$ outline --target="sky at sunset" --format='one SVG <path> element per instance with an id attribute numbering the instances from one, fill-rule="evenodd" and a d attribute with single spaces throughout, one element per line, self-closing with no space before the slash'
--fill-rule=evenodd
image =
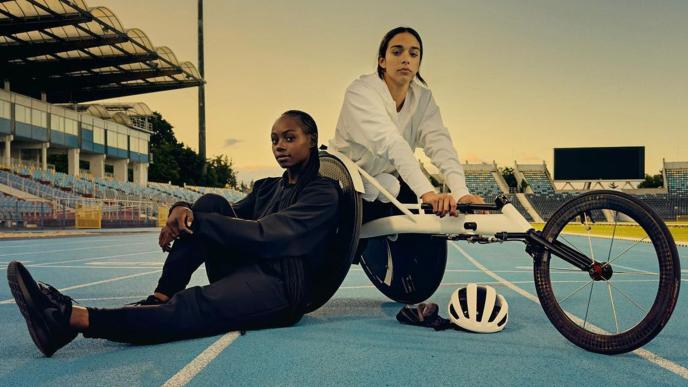
<path id="1" fill-rule="evenodd" d="M 688 1 L 592 1 L 516 0 L 482 1 L 361 1 L 357 0 L 337 1 L 237 1 L 205 0 L 205 44 L 207 155 L 228 154 L 243 180 L 280 173 L 270 151 L 269 130 L 280 112 L 299 108 L 312 114 L 319 125 L 321 142 L 332 137 L 346 87 L 359 75 L 375 71 L 377 45 L 386 31 L 399 25 L 410 25 L 420 32 L 425 48 L 421 72 L 431 88 L 462 162 L 497 162 L 499 166 L 546 161 L 552 172 L 553 147 L 646 146 L 646 173 L 658 173 L 663 157 L 670 161 L 688 161 Z M 196 0 L 86 0 L 90 7 L 101 5 L 112 9 L 126 28 L 141 27 L 155 46 L 169 46 L 180 59 L 197 63 Z M 177 138 L 197 150 L 197 88 L 127 97 L 122 100 L 145 102 L 174 125 Z"/>

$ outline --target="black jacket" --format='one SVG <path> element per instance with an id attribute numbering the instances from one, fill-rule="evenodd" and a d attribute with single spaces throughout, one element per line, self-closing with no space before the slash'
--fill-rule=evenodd
<path id="1" fill-rule="evenodd" d="M 191 228 L 195 235 L 208 239 L 228 249 L 240 252 L 247 257 L 264 260 L 286 257 L 303 257 L 308 271 L 316 271 L 321 268 L 337 224 L 340 191 L 336 181 L 325 177 L 318 176 L 306 186 L 298 196 L 295 203 L 281 210 L 277 206 L 282 196 L 287 195 L 295 186 L 287 183 L 286 177 L 274 177 L 262 179 L 255 182 L 252 192 L 243 199 L 232 205 L 236 218 L 214 213 L 194 212 L 194 219 Z M 267 216 L 260 217 L 271 203 L 273 208 L 267 210 Z M 187 203 L 178 202 L 172 208 L 180 205 L 191 206 Z"/>

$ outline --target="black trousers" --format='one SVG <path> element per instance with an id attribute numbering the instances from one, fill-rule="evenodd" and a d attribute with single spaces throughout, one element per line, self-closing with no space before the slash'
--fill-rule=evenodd
<path id="1" fill-rule="evenodd" d="M 378 200 L 371 202 L 364 200 L 362 202 L 362 225 L 373 220 L 389 216 L 402 214 L 402 212 L 395 206 L 391 203 L 385 203 Z M 418 203 L 418 197 L 404 181 L 399 178 L 400 186 L 400 191 L 396 198 L 402 203 Z M 368 245 L 368 239 L 360 239 L 352 264 L 359 264 L 361 257 Z"/>
<path id="2" fill-rule="evenodd" d="M 279 261 L 258 261 L 249 257 L 239 257 L 194 234 L 175 241 L 163 267 L 163 271 L 156 290 L 171 297 L 166 304 L 151 306 L 127 306 L 115 309 L 103 309 L 89 308 L 90 327 L 83 333 L 85 337 L 102 338 L 114 341 L 143 344 L 164 342 L 190 338 L 214 335 L 234 330 L 256 329 L 291 325 L 301 318 L 290 301 Z M 232 211 L 228 202 L 220 195 L 208 194 L 196 201 L 192 208 L 194 212 L 216 212 L 232 217 Z M 186 288 L 193 272 L 204 262 L 210 285 Z"/>
<path id="3" fill-rule="evenodd" d="M 402 214 L 400 210 L 391 203 L 385 203 L 378 200 L 371 202 L 363 200 L 362 224 L 363 224 L 376 219 L 388 216 Z M 404 181 L 399 178 L 400 186 L 400 190 L 397 199 L 402 203 L 418 203 L 418 197 Z"/>

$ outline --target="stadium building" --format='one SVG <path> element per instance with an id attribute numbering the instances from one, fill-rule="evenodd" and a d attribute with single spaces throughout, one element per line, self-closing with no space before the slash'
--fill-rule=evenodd
<path id="1" fill-rule="evenodd" d="M 191 62 L 179 62 L 170 48 L 154 46 L 143 31 L 137 28 L 126 28 L 108 8 L 90 7 L 82 0 L 22 0 L 0 2 L 0 76 L 3 88 L 0 92 L 0 140 L 2 144 L 0 162 L 3 167 L 28 166 L 46 171 L 48 155 L 54 153 L 68 154 L 68 175 L 79 176 L 79 161 L 85 161 L 89 164 L 88 174 L 93 177 L 104 178 L 106 165 L 113 170 L 114 180 L 127 182 L 128 168 L 133 168 L 133 182 L 143 186 L 147 185 L 147 170 L 150 159 L 148 143 L 150 134 L 145 118 L 152 113 L 145 104 L 111 105 L 78 105 L 83 102 L 197 86 L 204 82 Z"/>
<path id="2" fill-rule="evenodd" d="M 6 227 L 25 225 L 48 226 L 79 226 L 78 210 L 86 207 L 97 209 L 98 222 L 113 226 L 156 225 L 170 203 L 180 200 L 193 201 L 206 192 L 215 192 L 235 201 L 244 195 L 235 190 L 203 187 L 180 187 L 168 184 L 148 183 L 148 166 L 154 160 L 149 151 L 151 109 L 144 103 L 91 103 L 99 100 L 199 86 L 204 82 L 193 63 L 178 60 L 171 48 L 154 45 L 141 29 L 124 27 L 115 14 L 105 7 L 91 7 L 83 0 L 0 0 L 0 223 Z M 48 164 L 49 155 L 66 155 L 67 163 L 66 172 L 57 171 Z"/>

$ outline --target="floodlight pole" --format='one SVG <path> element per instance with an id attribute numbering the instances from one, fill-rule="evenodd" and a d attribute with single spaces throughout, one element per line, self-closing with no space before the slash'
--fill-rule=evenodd
<path id="1" fill-rule="evenodd" d="M 206 172 L 206 139 L 205 116 L 204 74 L 204 56 L 203 33 L 203 0 L 198 0 L 198 61 L 200 77 L 202 81 L 198 89 L 198 102 L 199 124 L 199 155 L 202 161 L 203 159 L 202 175 L 205 176 Z"/>

